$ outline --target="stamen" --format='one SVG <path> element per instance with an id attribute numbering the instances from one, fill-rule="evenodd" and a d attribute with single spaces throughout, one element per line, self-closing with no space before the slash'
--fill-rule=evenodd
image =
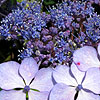
<path id="1" fill-rule="evenodd" d="M 29 93 L 30 87 L 26 85 L 24 88 L 23 92 L 27 93 L 28 91 Z"/>
<path id="2" fill-rule="evenodd" d="M 83 88 L 81 84 L 79 84 L 76 89 L 76 91 L 79 91 Z"/>

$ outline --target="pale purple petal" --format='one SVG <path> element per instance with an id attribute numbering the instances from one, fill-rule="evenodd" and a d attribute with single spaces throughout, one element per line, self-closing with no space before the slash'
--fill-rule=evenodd
<path id="1" fill-rule="evenodd" d="M 30 90 L 28 94 L 29 96 L 29 100 L 48 100 L 48 98 L 49 92 L 39 92 Z"/>
<path id="2" fill-rule="evenodd" d="M 26 85 L 30 85 L 29 84 L 34 77 L 37 72 L 39 67 L 38 66 L 38 65 L 35 60 L 31 57 L 30 58 L 26 58 L 22 61 L 19 71 L 21 75 L 24 79 L 26 83 Z"/>
<path id="3" fill-rule="evenodd" d="M 82 84 L 83 88 L 89 89 L 90 90 L 95 93 L 100 94 L 100 69 L 98 68 L 92 68 L 87 71 L 85 79 Z"/>
<path id="4" fill-rule="evenodd" d="M 92 93 L 86 92 L 82 90 L 81 90 L 78 95 L 77 100 L 100 100 L 100 96 L 98 95 L 96 95 Z"/>
<path id="5" fill-rule="evenodd" d="M 1 92 L 0 90 L 0 100 L 26 100 L 26 95 L 25 92 L 24 94 L 22 90 L 18 91 L 14 90 L 6 91 L 2 90 Z"/>
<path id="6" fill-rule="evenodd" d="M 74 63 L 72 63 L 71 67 L 71 71 L 75 78 L 78 84 L 81 84 L 82 81 L 84 76 L 85 76 L 85 72 L 80 71 Z"/>
<path id="7" fill-rule="evenodd" d="M 76 80 L 73 78 L 71 76 L 69 72 L 69 67 L 64 65 L 60 65 L 56 67 L 53 72 L 53 76 L 56 82 L 59 83 L 64 83 L 68 85 L 76 86 L 77 84 Z"/>
<path id="8" fill-rule="evenodd" d="M 52 74 L 53 70 L 50 68 L 43 68 L 41 69 L 40 69 L 36 75 L 35 79 L 33 81 L 30 85 L 30 88 L 39 90 L 40 91 L 50 91 L 53 86 L 52 78 Z"/>
<path id="9" fill-rule="evenodd" d="M 18 71 L 20 65 L 16 62 L 12 61 L 8 61 L 10 62 L 7 62 L 0 64 L 0 87 L 3 89 L 9 90 L 10 89 L 19 88 L 23 88 L 25 86 L 22 78 L 19 76 Z"/>
<path id="10" fill-rule="evenodd" d="M 64 84 L 56 84 L 52 90 L 50 94 L 50 100 L 74 100 L 74 97 L 76 93 L 75 87 L 71 87 Z"/>
<path id="11" fill-rule="evenodd" d="M 98 45 L 98 48 L 97 48 L 99 56 L 100 56 L 100 42 Z"/>
<path id="12" fill-rule="evenodd" d="M 85 46 L 75 51 L 73 55 L 73 61 L 77 64 L 78 68 L 82 71 L 87 71 L 89 68 L 94 67 L 100 67 L 100 63 L 97 57 L 97 53 L 95 49 L 96 48 L 94 48 L 90 46 Z"/>

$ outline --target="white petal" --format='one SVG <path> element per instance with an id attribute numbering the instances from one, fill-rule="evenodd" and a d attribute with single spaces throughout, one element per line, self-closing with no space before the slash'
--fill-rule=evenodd
<path id="1" fill-rule="evenodd" d="M 38 92 L 30 90 L 28 94 L 29 94 L 29 100 L 48 100 L 48 98 L 49 92 Z"/>
<path id="2" fill-rule="evenodd" d="M 21 75 L 24 79 L 26 83 L 26 85 L 30 85 L 29 84 L 34 77 L 38 70 L 38 65 L 35 60 L 31 57 L 30 58 L 26 58 L 22 61 L 19 71 Z"/>
<path id="3" fill-rule="evenodd" d="M 95 49 L 93 47 L 89 46 L 85 46 L 75 51 L 73 55 L 73 61 L 77 64 L 78 68 L 82 71 L 86 71 L 89 69 L 87 68 L 96 67 L 100 67 L 100 63 L 97 57 L 97 53 Z"/>
<path id="4" fill-rule="evenodd" d="M 23 88 L 25 86 L 23 81 L 21 77 L 19 76 L 18 71 L 20 65 L 16 62 L 12 61 L 8 61 L 10 62 L 7 62 L 0 64 L 0 87 L 3 89 L 7 89 L 5 90 L 16 88 Z"/>
<path id="5" fill-rule="evenodd" d="M 78 84 L 81 84 L 82 81 L 84 76 L 85 76 L 85 72 L 81 72 L 74 63 L 72 63 L 71 68 L 72 73 L 74 76 Z"/>
<path id="6" fill-rule="evenodd" d="M 98 45 L 97 51 L 98 49 L 98 53 L 100 56 L 100 42 Z"/>
<path id="7" fill-rule="evenodd" d="M 69 67 L 64 65 L 60 65 L 56 67 L 53 72 L 53 76 L 56 82 L 59 83 L 64 83 L 68 85 L 76 86 L 77 84 L 76 80 L 72 77 L 71 76 L 69 72 Z"/>
<path id="8" fill-rule="evenodd" d="M 50 94 L 50 100 L 74 100 L 74 97 L 76 92 L 75 87 L 70 87 L 64 84 L 56 84 L 52 90 Z"/>
<path id="9" fill-rule="evenodd" d="M 98 95 L 96 95 L 92 93 L 86 92 L 82 90 L 80 91 L 79 92 L 78 96 L 76 100 L 100 100 L 100 96 Z"/>
<path id="10" fill-rule="evenodd" d="M 95 93 L 100 94 L 100 69 L 98 68 L 92 68 L 87 71 L 85 79 L 82 84 L 83 88 L 89 89 L 90 90 Z"/>
<path id="11" fill-rule="evenodd" d="M 7 91 L 2 90 L 1 92 L 0 90 L 0 100 L 26 100 L 26 94 L 24 93 L 22 93 L 24 92 L 20 90 L 20 91 L 13 90 Z"/>
<path id="12" fill-rule="evenodd" d="M 39 90 L 40 91 L 50 91 L 53 86 L 52 78 L 52 74 L 53 70 L 50 68 L 43 68 L 41 69 L 40 69 L 36 75 L 35 79 L 33 81 L 30 85 L 30 88 Z"/>

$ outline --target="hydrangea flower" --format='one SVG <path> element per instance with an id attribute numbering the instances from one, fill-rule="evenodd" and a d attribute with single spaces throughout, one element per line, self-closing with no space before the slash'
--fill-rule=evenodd
<path id="1" fill-rule="evenodd" d="M 82 72 L 79 70 L 78 69 L 74 63 L 73 62 L 70 68 L 64 65 L 61 65 L 57 66 L 53 72 L 53 77 L 57 83 L 52 90 L 50 94 L 50 100 L 100 100 L 100 96 L 97 94 L 100 94 L 100 72 L 99 68 L 92 68 L 90 69 L 86 72 Z"/>
<path id="2" fill-rule="evenodd" d="M 21 60 L 27 57 L 31 57 L 32 56 L 37 62 L 39 61 L 43 62 L 40 64 L 45 67 L 49 66 L 53 66 L 54 67 L 59 64 L 64 64 L 69 65 L 73 62 L 72 57 L 74 50 L 81 47 L 85 45 L 92 45 L 93 43 L 97 43 L 100 39 L 100 28 L 99 30 L 100 22 L 100 17 L 95 11 L 95 10 L 90 2 L 92 0 L 65 0 L 60 3 L 60 2 L 55 6 L 49 7 L 48 12 L 49 13 L 43 12 L 42 5 L 42 4 L 36 1 L 32 2 L 27 2 L 29 1 L 25 0 L 20 3 L 18 3 L 17 9 L 13 9 L 11 13 L 3 19 L 2 20 L 0 24 L 0 35 L 1 39 L 9 40 L 13 40 L 14 42 L 13 46 L 18 49 L 19 54 L 18 56 L 18 60 Z M 18 46 L 19 44 L 17 43 L 20 43 L 23 46 Z M 18 42 L 15 42 L 16 39 Z M 97 1 L 99 0 L 94 0 Z"/>
<path id="3" fill-rule="evenodd" d="M 100 42 L 98 45 L 97 52 L 96 49 L 91 46 L 85 46 L 77 50 L 73 53 L 73 60 L 77 66 L 81 71 L 86 71 L 89 69 L 87 68 L 96 67 L 100 67 L 100 63 L 99 59 L 100 55 L 99 57 L 100 53 Z"/>
<path id="4" fill-rule="evenodd" d="M 50 68 L 43 68 L 39 70 L 37 69 L 39 68 L 38 65 L 34 59 L 30 57 L 31 58 L 26 58 L 22 61 L 21 65 L 14 61 L 11 61 L 0 64 L 0 87 L 4 90 L 0 91 L 0 100 L 26 100 L 26 94 L 28 94 L 29 99 L 27 100 L 47 100 L 49 92 L 53 86 L 52 80 L 51 79 L 52 69 Z"/>

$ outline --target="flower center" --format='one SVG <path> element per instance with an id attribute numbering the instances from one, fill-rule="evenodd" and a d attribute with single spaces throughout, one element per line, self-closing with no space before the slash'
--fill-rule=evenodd
<path id="1" fill-rule="evenodd" d="M 24 88 L 24 92 L 27 93 L 25 92 L 29 92 L 30 88 L 30 87 L 26 85 Z"/>
<path id="2" fill-rule="evenodd" d="M 81 84 L 79 84 L 76 89 L 78 91 L 79 91 L 83 88 Z"/>

